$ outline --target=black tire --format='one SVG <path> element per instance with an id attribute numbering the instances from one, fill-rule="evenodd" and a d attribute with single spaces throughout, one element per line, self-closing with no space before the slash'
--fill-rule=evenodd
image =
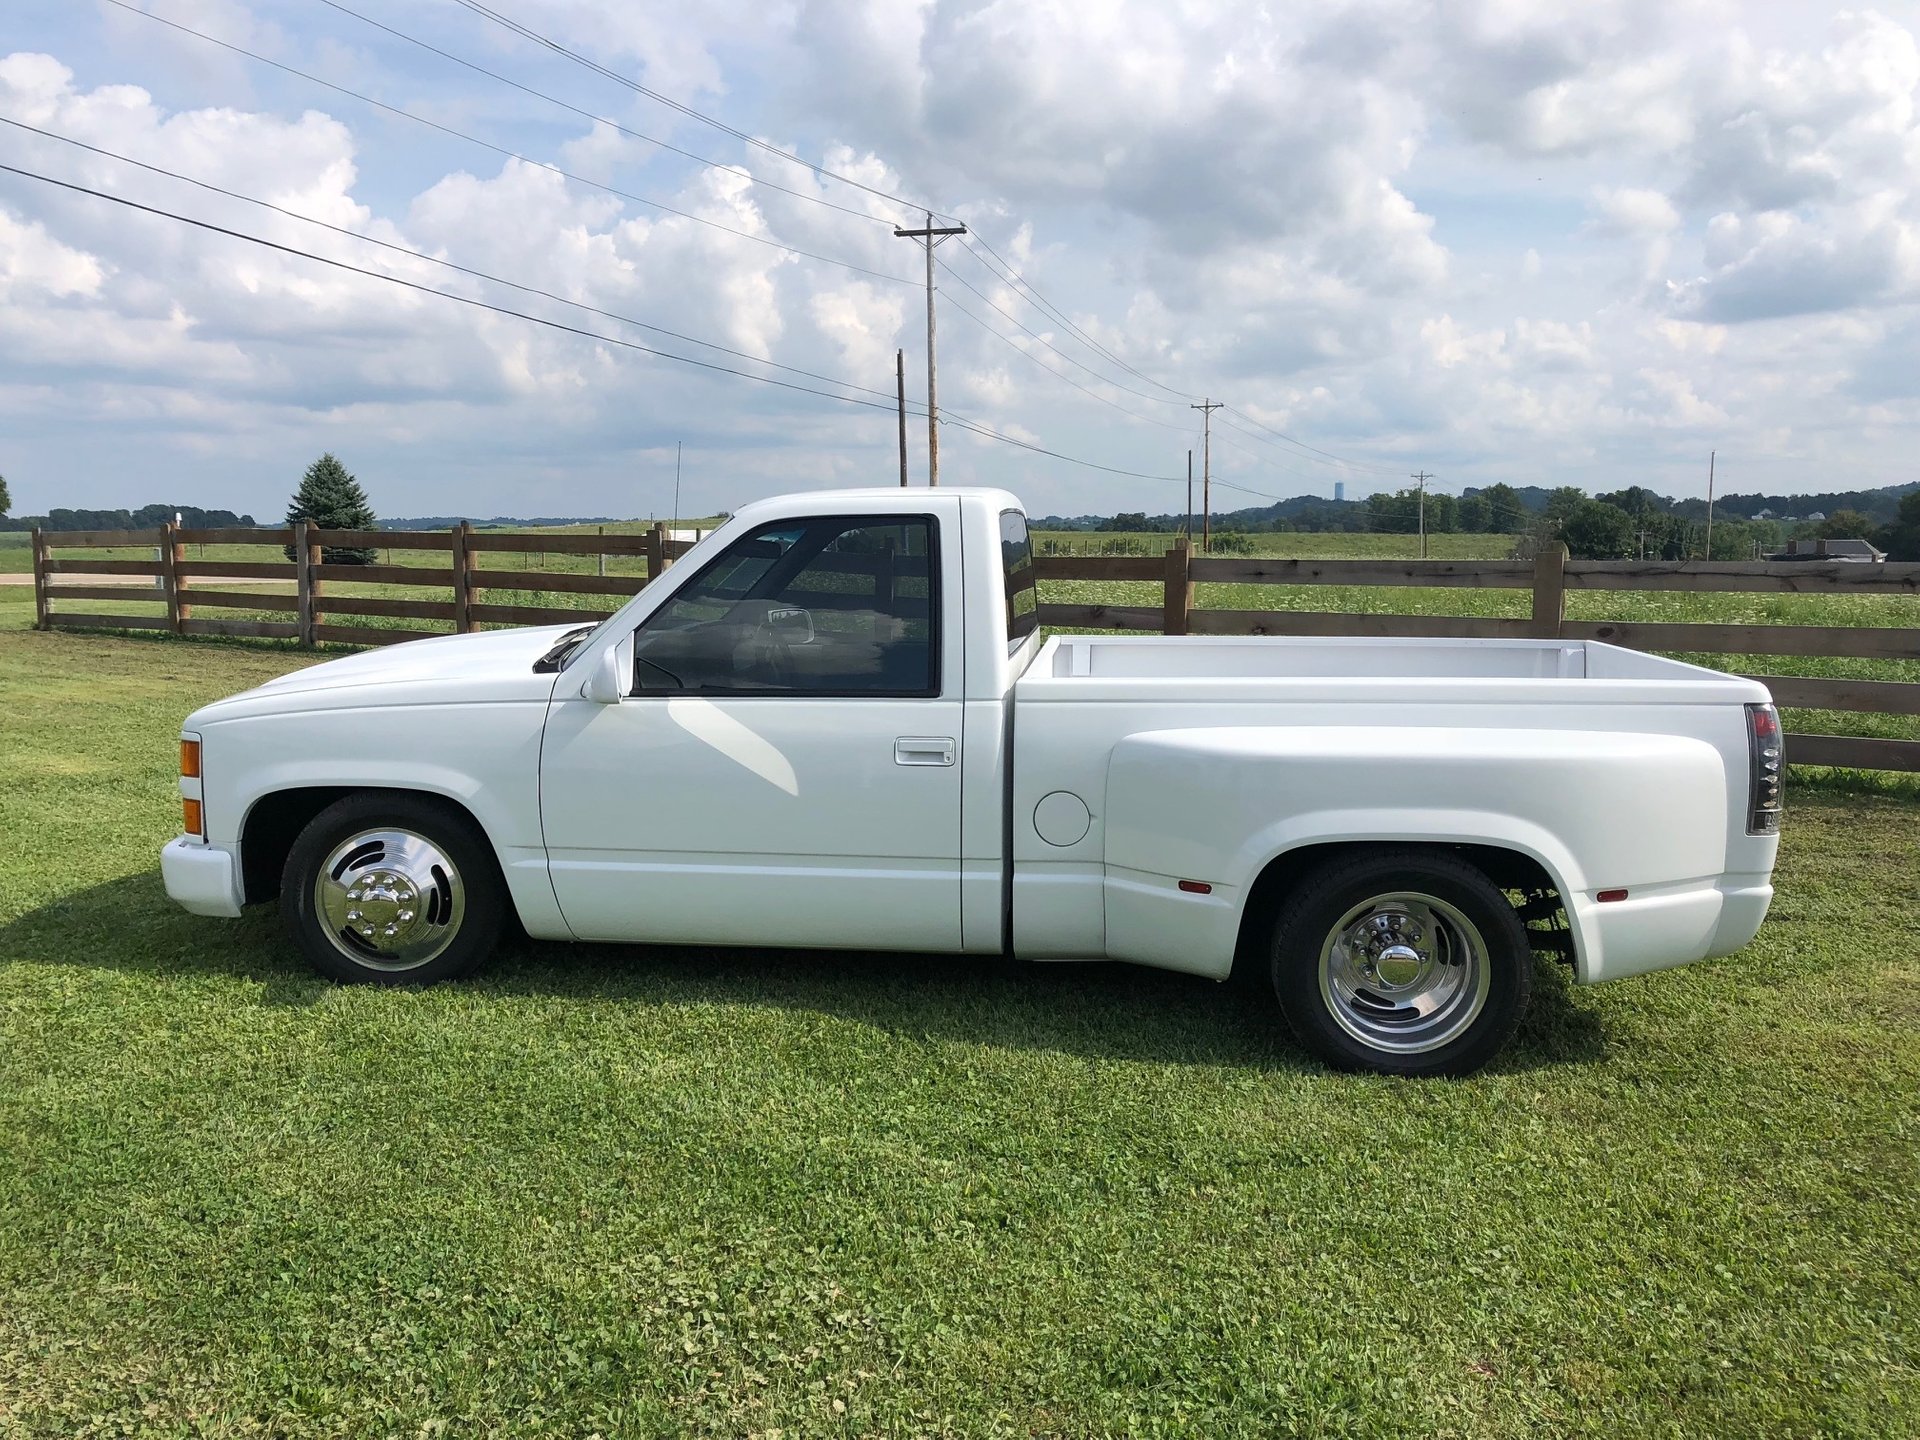
<path id="1" fill-rule="evenodd" d="M 1304 1047 L 1333 1068 L 1414 1077 L 1466 1075 L 1486 1064 L 1506 1045 L 1525 1011 L 1531 986 L 1532 956 L 1523 925 L 1508 900 L 1476 867 L 1448 851 L 1396 846 L 1333 859 L 1305 875 L 1282 907 L 1273 932 L 1270 975 L 1282 1012 Z M 1435 1006 L 1430 1015 L 1419 1012 L 1422 1002 Z"/>
<path id="2" fill-rule="evenodd" d="M 473 971 L 495 949 L 508 913 L 503 879 L 489 843 L 467 815 L 444 801 L 404 792 L 367 792 L 342 798 L 318 814 L 297 837 L 284 864 L 280 906 L 291 937 L 319 973 L 342 982 L 423 985 L 455 978 Z M 335 873 L 329 884 L 338 889 L 363 884 L 379 892 L 355 903 L 355 925 L 391 922 L 400 933 L 396 941 L 378 933 L 373 944 L 331 924 L 316 893 L 329 860 Z M 343 858 L 338 852 L 350 839 L 365 836 L 404 836 L 419 844 L 390 844 L 382 838 L 365 839 Z M 399 948 L 383 955 L 380 945 L 411 946 L 423 959 Z"/>

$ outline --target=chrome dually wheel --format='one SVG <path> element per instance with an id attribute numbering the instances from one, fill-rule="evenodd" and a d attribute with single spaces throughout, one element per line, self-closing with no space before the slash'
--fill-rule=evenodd
<path id="1" fill-rule="evenodd" d="M 431 839 L 404 829 L 387 828 L 359 831 L 336 844 L 314 876 L 314 907 L 330 940 L 349 960 L 391 971 L 411 970 L 426 964 L 445 951 L 458 934 L 466 909 L 466 886 L 452 857 Z"/>
<path id="2" fill-rule="evenodd" d="M 1410 846 L 1346 847 L 1300 875 L 1274 922 L 1270 974 L 1276 997 L 1296 1036 L 1320 1059 L 1339 1068 L 1405 1076 L 1464 1075 L 1487 1063 L 1509 1040 L 1526 1008 L 1534 962 L 1525 929 L 1506 893 L 1468 858 L 1446 847 Z"/>
<path id="3" fill-rule="evenodd" d="M 1320 950 L 1318 975 L 1322 996 L 1333 1018 L 1356 1039 L 1373 1048 L 1397 1053 L 1417 1053 L 1438 1048 L 1463 1035 L 1485 1007 L 1491 976 L 1487 943 L 1474 923 L 1456 907 L 1434 896 L 1411 891 L 1372 896 L 1351 907 L 1334 925 Z"/>
<path id="4" fill-rule="evenodd" d="M 492 845 L 468 813 L 437 797 L 391 791 L 370 791 L 344 797 L 320 812 L 297 837 L 286 859 L 280 898 L 290 934 L 318 970 L 336 979 L 384 984 L 426 984 L 466 974 L 492 951 L 509 913 L 504 882 Z"/>

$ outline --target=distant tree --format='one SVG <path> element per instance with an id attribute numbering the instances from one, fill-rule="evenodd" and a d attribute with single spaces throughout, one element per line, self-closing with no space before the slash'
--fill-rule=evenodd
<path id="1" fill-rule="evenodd" d="M 1497 483 L 1480 490 L 1478 498 L 1485 502 L 1488 510 L 1487 528 L 1489 533 L 1508 534 L 1520 534 L 1528 528 L 1531 518 L 1530 512 L 1516 490 L 1508 484 Z"/>
<path id="2" fill-rule="evenodd" d="M 1612 504 L 1638 519 L 1669 512 L 1671 506 L 1667 499 L 1641 486 L 1633 485 L 1619 491 L 1595 496 L 1600 502 Z"/>
<path id="3" fill-rule="evenodd" d="M 1374 533 L 1415 533 L 1419 523 L 1419 499 L 1417 489 L 1411 487 L 1397 491 L 1383 491 L 1370 496 L 1366 503 L 1367 529 Z"/>
<path id="4" fill-rule="evenodd" d="M 1914 491 L 1901 498 L 1894 522 L 1877 533 L 1874 542 L 1886 551 L 1891 561 L 1920 561 L 1920 491 Z"/>
<path id="5" fill-rule="evenodd" d="M 1821 539 L 1866 538 L 1873 534 L 1877 527 L 1873 518 L 1853 509 L 1840 509 L 1823 520 L 1804 527 L 1797 533 L 1800 538 Z"/>
<path id="6" fill-rule="evenodd" d="M 10 509 L 10 493 L 4 476 L 0 476 L 0 517 L 5 517 Z"/>
<path id="7" fill-rule="evenodd" d="M 1155 528 L 1150 522 L 1144 512 L 1122 512 L 1102 522 L 1099 528 L 1104 531 L 1136 533 L 1149 531 Z"/>
<path id="8" fill-rule="evenodd" d="M 1548 519 L 1563 524 L 1581 504 L 1585 503 L 1588 498 L 1583 490 L 1573 486 L 1564 486 L 1555 488 L 1548 496 L 1544 512 Z"/>
<path id="9" fill-rule="evenodd" d="M 372 529 L 377 523 L 374 511 L 357 480 L 329 451 L 308 467 L 292 499 L 285 520 L 289 526 L 302 519 L 323 529 Z M 328 546 L 323 549 L 323 561 L 329 564 L 371 564 L 376 556 L 373 548 Z M 285 548 L 289 559 L 296 558 L 292 545 Z"/>
<path id="10" fill-rule="evenodd" d="M 1584 498 L 1560 524 L 1560 535 L 1572 558 L 1601 560 L 1634 558 L 1637 549 L 1635 520 L 1616 505 Z"/>
<path id="11" fill-rule="evenodd" d="M 1465 533 L 1501 533 L 1492 530 L 1491 507 L 1483 491 L 1461 497 L 1458 503 L 1458 529 Z"/>

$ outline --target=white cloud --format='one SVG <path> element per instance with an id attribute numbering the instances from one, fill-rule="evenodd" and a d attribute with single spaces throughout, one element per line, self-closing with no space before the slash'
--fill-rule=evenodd
<path id="1" fill-rule="evenodd" d="M 1061 0 L 833 0 L 646 10 L 605 0 L 529 0 L 517 17 L 636 77 L 875 187 L 959 212 L 1068 317 L 1048 312 L 957 243 L 941 250 L 941 388 L 964 413 L 1035 442 L 1129 468 L 1178 472 L 1199 393 L 1368 464 L 1381 484 L 1424 466 L 1463 484 L 1555 474 L 1698 488 L 1693 450 L 1732 440 L 1845 457 L 1862 474 L 1911 453 L 1920 397 L 1895 377 L 1920 369 L 1918 45 L 1901 19 L 1705 1 L 1356 0 L 1331 8 Z M 0 459 L 23 509 L 77 496 L 65 467 L 87 467 L 83 490 L 174 466 L 213 502 L 271 511 L 279 481 L 324 444 L 355 452 L 386 509 L 646 510 L 685 438 L 712 505 L 795 484 L 891 478 L 893 350 L 906 348 L 914 403 L 924 383 L 918 253 L 890 232 L 901 207 L 746 146 L 462 14 L 415 6 L 393 21 L 583 106 L 856 214 L 697 166 L 449 67 L 346 21 L 212 0 L 168 13 L 624 191 L 614 196 L 199 50 L 135 17 L 63 13 L 19 26 L 21 52 L 0 58 L 0 112 L 664 329 L 868 386 L 866 411 L 698 373 L 9 179 L 0 191 Z M 748 362 L 449 272 L 44 141 L 10 135 L 21 164 L 433 286 L 743 369 Z M 1171 489 L 1071 469 L 953 431 L 942 441 L 948 475 L 1014 483 L 1042 510 L 1164 507 Z M 1257 489 L 1326 488 L 1335 471 L 1243 436 L 1215 449 L 1219 473 Z M 1144 418 L 1136 422 L 1039 373 L 1034 358 Z M 995 306 L 1101 373 L 1098 380 L 1023 332 Z M 1170 395 L 1086 347 L 1078 333 L 1179 393 Z"/>
<path id="2" fill-rule="evenodd" d="M 1597 188 L 1594 195 L 1594 205 L 1604 226 L 1614 233 L 1629 235 L 1656 234 L 1673 230 L 1680 225 L 1680 216 L 1671 201 L 1657 190 L 1622 186 Z"/>

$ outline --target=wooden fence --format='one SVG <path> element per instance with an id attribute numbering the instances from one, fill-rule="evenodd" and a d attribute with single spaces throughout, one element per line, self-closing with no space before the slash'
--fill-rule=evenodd
<path id="1" fill-rule="evenodd" d="M 149 531 L 32 532 L 36 626 L 161 630 L 183 635 L 292 639 L 305 646 L 327 643 L 380 646 L 446 632 L 352 623 L 364 617 L 451 622 L 453 632 L 467 633 L 489 624 L 526 625 L 592 621 L 610 613 L 692 545 L 669 539 L 659 523 L 649 533 L 559 534 L 479 531 L 466 524 L 447 532 L 324 530 L 302 522 L 291 527 L 198 529 L 165 525 Z M 436 558 L 432 564 L 328 564 L 325 551 L 346 548 L 428 553 Z M 495 602 L 489 592 L 558 593 L 609 597 L 606 609 Z M 451 599 L 394 598 L 334 592 L 337 583 L 449 589 Z M 293 560 L 206 559 L 207 548 L 242 546 L 292 547 Z M 548 555 L 603 557 L 595 574 L 525 567 Z M 110 601 L 142 607 L 143 613 L 62 611 L 63 601 Z M 605 574 L 606 556 L 641 557 L 645 573 Z M 151 547 L 152 558 L 89 558 L 86 550 Z M 208 617 L 207 609 L 265 612 L 284 619 Z M 98 583 L 104 577 L 151 579 L 151 587 Z M 233 582 L 272 582 L 288 589 L 236 589 Z M 509 558 L 490 569 L 479 563 L 491 554 Z"/>
<path id="2" fill-rule="evenodd" d="M 491 624 L 546 624 L 597 619 L 639 590 L 691 545 L 667 539 L 663 525 L 641 534 L 543 534 L 459 529 L 438 532 L 326 531 L 304 525 L 275 529 L 194 529 L 171 526 L 142 531 L 33 533 L 36 622 L 42 630 L 56 626 L 149 629 L 184 634 L 286 638 L 303 643 L 387 644 L 436 632 L 353 624 L 355 618 L 435 620 L 463 633 Z M 1181 540 L 1162 556 L 1038 556 L 1038 579 L 1150 582 L 1161 588 L 1160 605 L 1041 604 L 1043 626 L 1184 634 L 1595 639 L 1644 651 L 1920 661 L 1920 628 L 1582 621 L 1565 617 L 1568 590 L 1920 595 L 1920 564 L 1821 562 L 1570 562 L 1557 546 L 1532 561 L 1317 560 L 1194 555 Z M 1493 588 L 1531 591 L 1526 619 L 1312 611 L 1201 609 L 1194 602 L 1198 583 Z M 1864 679 L 1760 675 L 1780 705 L 1800 708 L 1920 716 L 1920 683 Z M 1790 756 L 1799 763 L 1920 772 L 1920 740 L 1790 733 Z M 525 568 L 540 554 L 644 558 L 644 573 L 594 574 Z M 445 556 L 431 565 L 326 564 L 327 548 L 391 549 Z M 607 608 L 567 608 L 490 600 L 499 591 L 607 596 Z M 451 591 L 451 600 L 415 600 L 338 593 L 336 583 L 431 587 Z M 295 561 L 220 560 L 187 551 L 238 545 L 293 547 Z M 142 614 L 62 612 L 62 601 L 140 602 L 157 608 Z M 91 559 L 69 553 L 112 547 L 152 547 L 154 559 Z M 205 610 L 233 609 L 282 615 L 280 620 L 209 618 Z M 142 577 L 153 589 L 87 583 L 90 576 Z M 225 588 L 237 581 L 269 581 L 292 587 L 271 592 Z M 490 568 L 478 563 L 490 554 L 518 558 Z"/>
<path id="3" fill-rule="evenodd" d="M 1585 621 L 1567 619 L 1565 597 L 1569 590 L 1817 593 L 1920 595 L 1920 564 L 1825 562 L 1710 562 L 1572 561 L 1555 545 L 1531 561 L 1323 560 L 1193 555 L 1182 538 L 1162 557 L 1036 556 L 1038 579 L 1155 582 L 1162 588 L 1160 605 L 1041 604 L 1042 626 L 1149 631 L 1168 634 L 1591 639 L 1648 651 L 1920 661 L 1920 628 Z M 1194 604 L 1197 583 L 1491 588 L 1531 591 L 1531 613 L 1527 619 L 1312 611 L 1203 609 Z M 1920 682 L 1758 675 L 1783 707 L 1920 716 Z M 1789 733 L 1787 752 L 1795 763 L 1920 772 L 1920 740 Z"/>

